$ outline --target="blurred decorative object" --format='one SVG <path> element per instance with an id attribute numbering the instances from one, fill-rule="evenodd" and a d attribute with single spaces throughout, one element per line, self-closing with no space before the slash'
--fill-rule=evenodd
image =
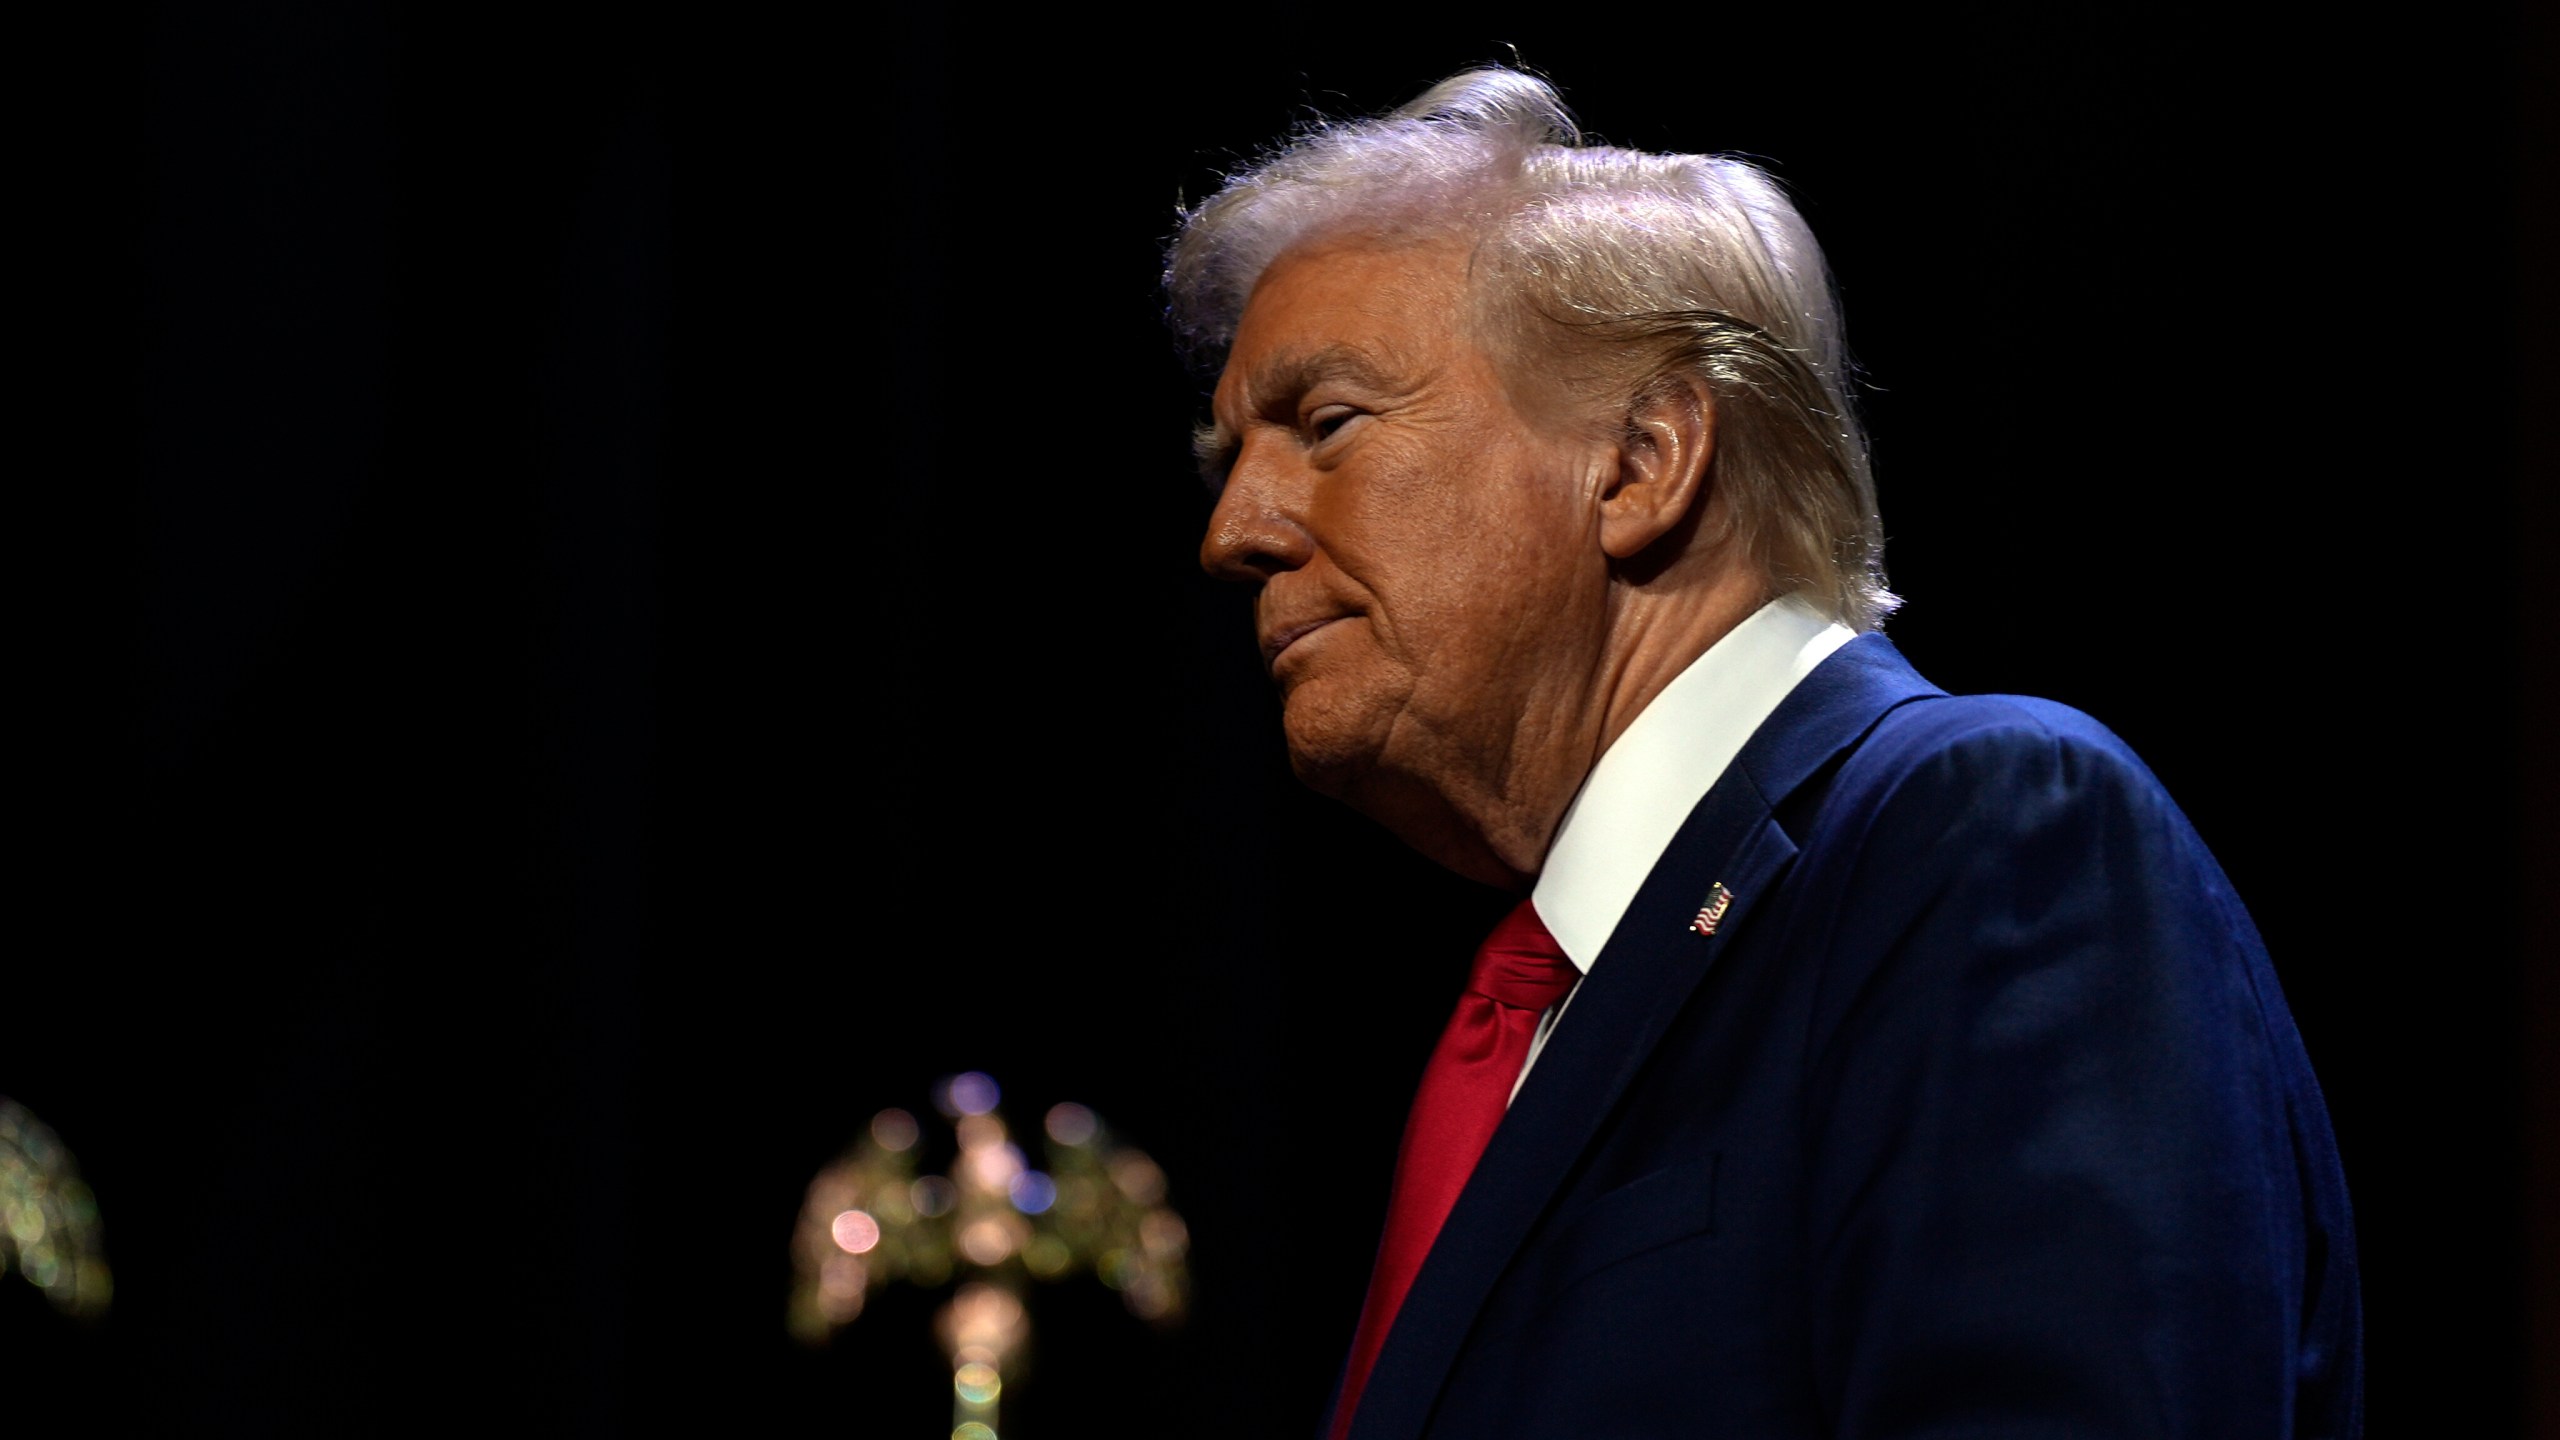
<path id="1" fill-rule="evenodd" d="M 953 1368 L 955 1440 L 993 1440 L 1000 1392 L 1020 1376 L 1029 1328 L 1022 1295 L 1026 1281 L 1056 1281 L 1087 1271 L 1121 1295 L 1129 1311 L 1160 1326 L 1179 1323 L 1188 1300 L 1187 1227 L 1165 1201 L 1165 1174 L 1146 1153 L 1116 1142 L 1092 1110 L 1068 1102 L 1051 1107 L 1044 1120 L 1046 1169 L 1033 1169 L 996 1109 L 1000 1090 L 987 1075 L 970 1071 L 935 1086 L 936 1106 L 951 1123 L 958 1145 L 947 1175 L 918 1174 L 923 1132 L 914 1116 L 899 1108 L 880 1111 L 851 1150 L 812 1179 L 792 1243 L 796 1277 L 788 1327 L 803 1343 L 820 1344 L 859 1315 L 871 1290 L 899 1281 L 935 1288 L 959 1279 L 955 1294 L 936 1319 L 938 1332 Z"/>
<path id="2" fill-rule="evenodd" d="M 97 1206 L 72 1157 L 53 1132 L 24 1107 L 0 1095 L 0 1276 L 14 1270 L 36 1286 L 60 1311 L 85 1321 L 104 1316 L 112 1297 L 112 1279 L 106 1262 Z"/>

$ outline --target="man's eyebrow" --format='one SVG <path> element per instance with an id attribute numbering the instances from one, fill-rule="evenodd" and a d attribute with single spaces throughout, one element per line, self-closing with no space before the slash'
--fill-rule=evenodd
<path id="1" fill-rule="evenodd" d="M 1246 391 L 1260 406 L 1294 399 L 1325 379 L 1347 379 L 1382 390 L 1396 388 L 1395 382 L 1370 351 L 1337 341 L 1306 351 L 1285 351 L 1271 357 L 1248 380 Z"/>

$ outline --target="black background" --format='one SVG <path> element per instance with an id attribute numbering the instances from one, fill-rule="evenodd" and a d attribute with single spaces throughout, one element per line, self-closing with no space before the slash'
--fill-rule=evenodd
<path id="1" fill-rule="evenodd" d="M 1828 245 L 1864 368 L 1905 653 L 1947 688 L 2042 693 L 2094 712 L 2145 754 L 2215 848 L 2264 929 L 2329 1097 L 2360 1216 L 2376 1433 L 2518 1434 L 2526 1424 L 2527 1318 L 2555 1292 L 2529 1275 L 2528 1097 L 2550 1095 L 2550 620 L 2539 612 L 2549 525 L 2549 21 L 2451 5 L 2377 29 L 2216 17 L 1823 11 L 1407 29 L 1383 16 L 752 21 L 573 5 L 500 24 L 372 3 L 158 13 L 32 190 L 31 495 L 77 517 L 20 533 L 25 937 L 0 969 L 0 1087 L 56 1126 L 100 1195 L 119 1291 L 111 1319 L 84 1331 L 0 1281 L 0 1347 L 92 1418 L 165 1428 L 368 1429 L 510 1417 L 590 1433 L 721 1422 L 932 1435 L 949 1420 L 925 1297 L 888 1295 L 823 1353 L 784 1338 L 788 1231 L 805 1181 L 885 1103 L 921 1108 L 937 1075 L 987 1068 L 1025 1122 L 1052 1098 L 1086 1100 L 1164 1161 L 1196 1239 L 1193 1323 L 1160 1338 L 1095 1289 L 1042 1295 L 1034 1375 L 1006 1398 L 1008 1437 L 1162 1427 L 1309 1434 L 1356 1312 L 1402 1110 L 1475 936 L 1502 906 L 1290 782 L 1242 600 L 1193 568 L 1205 505 L 1186 453 L 1201 391 L 1170 354 L 1155 277 L 1177 203 L 1309 112 L 1379 109 L 1514 43 L 1611 142 L 1765 157 Z"/>

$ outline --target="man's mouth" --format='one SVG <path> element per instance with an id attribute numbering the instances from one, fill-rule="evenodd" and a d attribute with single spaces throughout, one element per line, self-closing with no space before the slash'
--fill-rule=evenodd
<path id="1" fill-rule="evenodd" d="M 1298 641 L 1331 624 L 1348 617 L 1341 615 L 1330 615 L 1285 626 L 1272 632 L 1263 642 L 1262 647 L 1267 667 L 1275 666 L 1283 654 Z"/>

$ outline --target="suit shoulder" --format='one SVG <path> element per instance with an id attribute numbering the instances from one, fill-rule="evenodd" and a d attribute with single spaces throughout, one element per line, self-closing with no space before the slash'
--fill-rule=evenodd
<path id="1" fill-rule="evenodd" d="M 2174 813 L 2175 808 L 2156 777 L 2121 738 L 2086 713 L 2050 700 L 2009 694 L 1934 698 L 1903 705 L 1883 717 L 1844 768 L 1841 790 L 1863 798 L 1862 809 L 1932 797 L 1942 801 L 1975 794 L 1992 802 L 2021 789 L 2109 794 Z"/>
<path id="2" fill-rule="evenodd" d="M 1854 971 L 1906 942 L 1968 949 L 2024 916 L 2108 916 L 2093 928 L 2128 939 L 2167 911 L 2202 929 L 2163 945 L 2093 944 L 2090 951 L 2172 968 L 2217 967 L 2216 954 L 2264 955 L 2253 925 L 2201 837 L 2158 781 L 2123 741 L 2088 715 L 2049 700 L 1997 695 L 1935 699 L 1903 705 L 1880 721 L 1816 804 L 1801 839 L 1830 919 L 1823 928 Z"/>
<path id="3" fill-rule="evenodd" d="M 2125 742 L 2093 717 L 2070 706 L 2036 697 L 1994 694 L 1933 697 L 1895 708 L 1881 719 L 1868 739 L 1867 748 L 1883 747 L 1882 753 L 1918 756 L 1958 749 L 1992 753 L 2012 749 L 2030 750 L 2049 746 L 2088 750 L 2140 765 Z"/>

